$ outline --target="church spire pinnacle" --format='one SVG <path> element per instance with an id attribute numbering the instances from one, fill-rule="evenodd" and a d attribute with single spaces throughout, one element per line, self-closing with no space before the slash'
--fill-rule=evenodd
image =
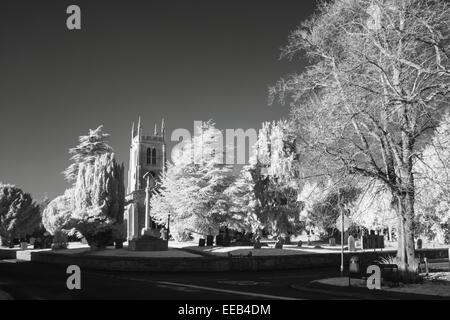
<path id="1" fill-rule="evenodd" d="M 138 124 L 137 133 L 138 137 L 138 141 L 141 141 L 142 137 L 141 138 L 142 134 L 142 130 L 141 117 L 139 116 Z"/>
<path id="2" fill-rule="evenodd" d="M 131 137 L 131 141 L 132 143 L 135 135 L 134 120 L 132 124 Z"/>
<path id="3" fill-rule="evenodd" d="M 164 118 L 162 118 L 161 125 L 161 134 L 164 138 L 165 132 L 165 125 Z"/>
<path id="4" fill-rule="evenodd" d="M 157 129 L 157 125 L 155 122 L 154 131 L 154 132 L 155 137 L 158 133 Z"/>

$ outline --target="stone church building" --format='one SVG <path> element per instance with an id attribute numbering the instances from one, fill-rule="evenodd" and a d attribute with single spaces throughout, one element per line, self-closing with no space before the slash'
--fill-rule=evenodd
<path id="1" fill-rule="evenodd" d="M 127 239 L 129 240 L 138 238 L 141 234 L 145 226 L 145 199 L 146 179 L 143 178 L 146 173 L 150 173 L 157 181 L 165 169 L 166 157 L 166 148 L 164 136 L 165 131 L 163 118 L 159 131 L 155 123 L 155 126 L 153 135 L 145 135 L 143 129 L 140 117 L 136 128 L 132 124 L 130 153 L 127 192 L 127 202 L 129 203 L 126 209 L 124 220 L 127 230 Z M 152 226 L 157 227 L 152 221 Z"/>

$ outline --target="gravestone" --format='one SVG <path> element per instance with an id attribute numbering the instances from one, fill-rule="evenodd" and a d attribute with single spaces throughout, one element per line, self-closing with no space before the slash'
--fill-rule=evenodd
<path id="1" fill-rule="evenodd" d="M 161 239 L 165 240 L 169 240 L 167 238 L 167 233 L 165 228 L 163 226 L 160 231 L 160 233 Z"/>
<path id="2" fill-rule="evenodd" d="M 335 238 L 330 238 L 329 241 L 329 245 L 331 246 L 335 246 L 336 245 L 336 241 Z"/>
<path id="3" fill-rule="evenodd" d="M 224 243 L 223 238 L 224 240 L 223 234 L 220 234 L 216 236 L 216 246 L 223 246 L 223 241 Z"/>
<path id="4" fill-rule="evenodd" d="M 207 235 L 206 238 L 206 246 L 213 246 L 214 236 L 212 235 Z"/>
<path id="5" fill-rule="evenodd" d="M 258 236 L 255 240 L 253 247 L 255 249 L 261 249 L 262 245 Z"/>
<path id="6" fill-rule="evenodd" d="M 114 242 L 114 247 L 117 249 L 122 249 L 123 247 L 123 239 L 116 239 Z"/>
<path id="7" fill-rule="evenodd" d="M 230 246 L 231 242 L 231 239 L 229 235 L 227 234 L 226 233 L 223 239 L 223 246 L 227 247 Z"/>
<path id="8" fill-rule="evenodd" d="M 384 248 L 384 236 L 382 235 L 376 235 L 371 233 L 370 235 L 362 237 L 362 249 L 380 249 Z"/>
<path id="9" fill-rule="evenodd" d="M 422 249 L 422 243 L 423 245 L 422 240 L 422 239 L 419 238 L 417 241 L 417 249 Z"/>
<path id="10" fill-rule="evenodd" d="M 348 249 L 351 253 L 352 252 L 356 251 L 355 240 L 353 236 L 351 234 L 348 238 Z"/>
<path id="11" fill-rule="evenodd" d="M 153 238 L 150 236 L 143 236 L 142 238 L 129 240 L 128 249 L 128 250 L 135 251 L 168 251 L 168 240 L 164 240 L 159 238 Z"/>
<path id="12" fill-rule="evenodd" d="M 33 249 L 42 249 L 44 248 L 42 243 L 42 239 L 39 237 L 37 238 L 36 238 L 34 243 L 33 245 Z"/>
<path id="13" fill-rule="evenodd" d="M 275 243 L 275 248 L 278 249 L 282 249 L 283 247 L 283 245 L 282 240 L 281 242 L 280 240 Z"/>

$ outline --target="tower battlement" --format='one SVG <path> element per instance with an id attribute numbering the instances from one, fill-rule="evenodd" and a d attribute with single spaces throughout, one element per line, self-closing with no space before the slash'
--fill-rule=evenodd
<path id="1" fill-rule="evenodd" d="M 164 142 L 164 137 L 162 135 L 159 135 L 155 136 L 141 136 L 141 141 L 144 142 L 154 142 L 152 141 L 160 142 Z"/>

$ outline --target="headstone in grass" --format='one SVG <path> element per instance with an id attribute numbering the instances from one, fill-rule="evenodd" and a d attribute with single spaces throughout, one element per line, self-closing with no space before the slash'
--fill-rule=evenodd
<path id="1" fill-rule="evenodd" d="M 329 241 L 329 245 L 332 246 L 336 246 L 336 239 L 334 238 L 330 238 Z"/>
<path id="2" fill-rule="evenodd" d="M 422 240 L 422 239 L 419 238 L 417 241 L 417 249 L 422 249 L 422 243 L 423 245 Z"/>
<path id="3" fill-rule="evenodd" d="M 283 247 L 283 241 L 281 239 L 277 239 L 279 240 L 275 243 L 275 248 L 278 249 L 282 249 Z"/>
<path id="4" fill-rule="evenodd" d="M 351 253 L 352 252 L 356 251 L 355 240 L 353 236 L 351 234 L 348 238 L 348 249 Z"/>

